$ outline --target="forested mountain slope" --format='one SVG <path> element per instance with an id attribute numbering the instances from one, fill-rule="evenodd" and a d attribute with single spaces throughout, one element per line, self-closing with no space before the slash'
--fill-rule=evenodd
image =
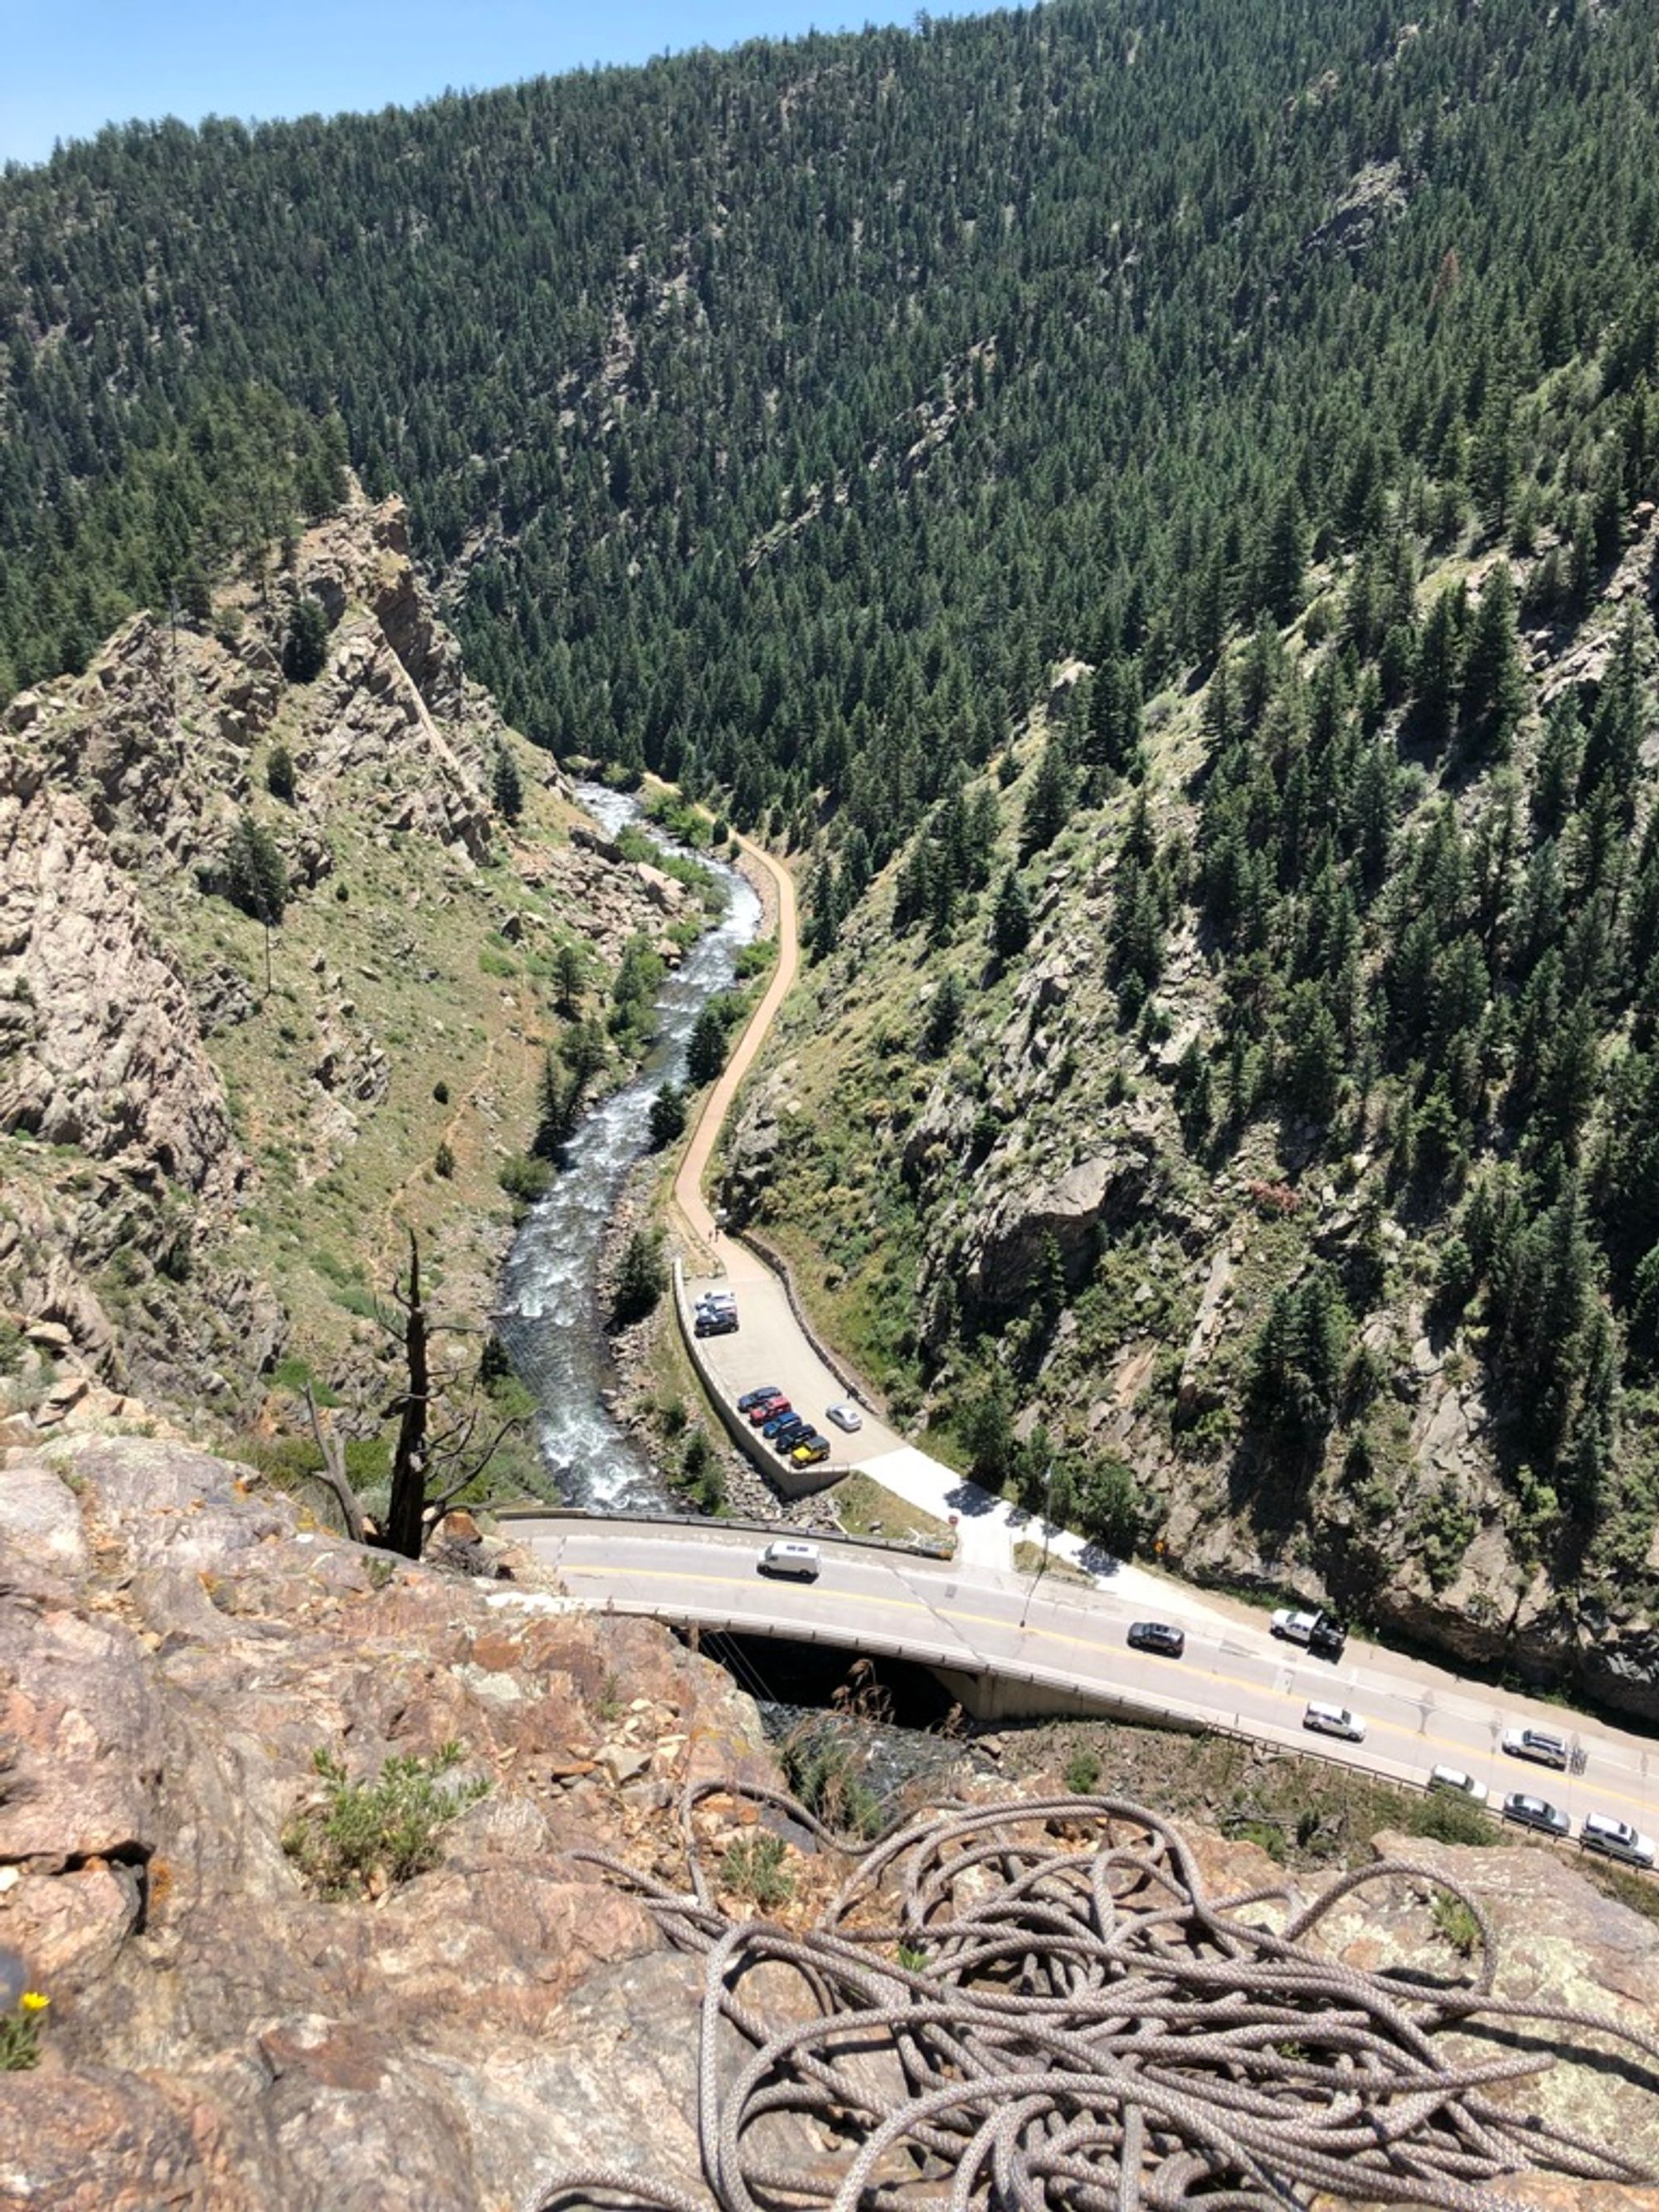
<path id="1" fill-rule="evenodd" d="M 993 1475 L 1041 1485 L 1050 1446 L 1079 1510 L 1116 1539 L 1156 1531 L 1193 1565 L 1325 1589 L 1482 1659 L 1576 1666 L 1608 1695 L 1659 1706 L 1655 1382 L 1659 1337 L 1659 829 L 1654 825 L 1653 507 L 1659 483 L 1659 6 L 1154 4 L 1137 0 L 696 56 L 327 124 L 131 127 L 0 180 L 0 688 L 76 664 L 114 617 L 275 537 L 343 459 L 403 495 L 476 669 L 540 742 L 660 769 L 811 858 L 816 977 L 733 1161 L 733 1200 L 773 1223 L 877 1376 Z M 290 482 L 250 506 L 235 454 L 269 388 L 309 414 Z"/>
<path id="2" fill-rule="evenodd" d="M 532 735 L 732 785 L 742 817 L 805 814 L 816 787 L 847 799 L 879 855 L 960 763 L 981 760 L 1063 652 L 1128 652 L 1148 684 L 1212 653 L 1228 623 L 1291 604 L 1308 534 L 1383 544 L 1399 516 L 1445 532 L 1468 499 L 1569 529 L 1568 585 L 1601 554 L 1618 477 L 1652 466 L 1643 386 L 1659 328 L 1659 38 L 1652 1 L 1592 10 L 1501 0 L 1479 9 L 1232 0 L 1177 8 L 1138 0 L 706 54 L 325 124 L 115 130 L 0 182 L 0 319 L 9 335 L 0 440 L 0 658 L 24 682 L 82 654 L 126 600 L 150 598 L 196 560 L 202 497 L 191 475 L 146 465 L 188 423 L 198 445 L 251 377 L 339 422 L 370 489 L 406 495 L 422 556 L 450 568 L 471 664 Z M 1582 357 L 1595 365 L 1562 419 L 1542 423 L 1525 403 L 1540 373 Z"/>

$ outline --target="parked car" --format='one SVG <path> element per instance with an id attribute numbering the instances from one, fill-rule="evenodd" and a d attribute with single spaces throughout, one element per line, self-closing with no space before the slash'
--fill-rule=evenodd
<path id="1" fill-rule="evenodd" d="M 787 1398 L 780 1396 L 750 1407 L 747 1417 L 751 1425 L 759 1428 L 766 1422 L 776 1417 L 786 1415 L 793 1410 Z"/>
<path id="2" fill-rule="evenodd" d="M 755 1407 L 769 1401 L 781 1399 L 784 1394 L 775 1386 L 766 1385 L 755 1388 L 738 1398 L 736 1403 L 738 1411 L 747 1413 Z"/>
<path id="3" fill-rule="evenodd" d="M 1310 1701 L 1305 1709 L 1303 1725 L 1307 1729 L 1358 1743 L 1365 1741 L 1365 1723 L 1347 1708 L 1316 1700 Z"/>
<path id="4" fill-rule="evenodd" d="M 709 1311 L 699 1311 L 694 1320 L 694 1334 L 700 1339 L 738 1333 L 739 1328 L 738 1316 L 733 1309 Z"/>
<path id="5" fill-rule="evenodd" d="M 810 1425 L 799 1415 L 792 1413 L 775 1426 L 769 1424 L 763 1431 L 780 1453 L 786 1453 L 810 1432 Z"/>
<path id="6" fill-rule="evenodd" d="M 1282 1608 L 1274 1611 L 1271 1616 L 1270 1631 L 1276 1638 L 1306 1646 L 1322 1616 L 1318 1612 Z"/>
<path id="7" fill-rule="evenodd" d="M 763 1573 L 790 1576 L 805 1579 L 816 1579 L 820 1571 L 820 1553 L 817 1544 L 797 1540 L 779 1540 L 768 1544 L 758 1556 L 757 1570 Z"/>
<path id="8" fill-rule="evenodd" d="M 787 1403 L 773 1410 L 763 1407 L 760 1409 L 765 1416 L 760 1425 L 762 1435 L 769 1440 L 775 1439 L 780 1431 L 787 1425 L 799 1424 L 800 1419 Z"/>
<path id="9" fill-rule="evenodd" d="M 1504 1819 L 1551 1836 L 1565 1838 L 1570 1832 L 1570 1822 L 1567 1815 L 1548 1802 L 1536 1796 L 1521 1793 L 1512 1793 L 1504 1798 L 1501 1810 Z"/>
<path id="10" fill-rule="evenodd" d="M 1488 1798 L 1488 1787 L 1467 1771 L 1445 1765 L 1436 1765 L 1431 1770 L 1427 1787 L 1431 1791 L 1460 1796 L 1476 1804 L 1485 1804 Z"/>
<path id="11" fill-rule="evenodd" d="M 848 1433 L 855 1433 L 862 1428 L 862 1417 L 857 1408 L 844 1401 L 830 1406 L 827 1410 L 826 1418 L 839 1429 Z"/>
<path id="12" fill-rule="evenodd" d="M 1501 1746 L 1505 1753 L 1559 1770 L 1565 1770 L 1569 1763 L 1569 1747 L 1565 1739 L 1551 1733 L 1529 1727 L 1504 1731 Z"/>
<path id="13" fill-rule="evenodd" d="M 1627 1823 L 1607 1815 L 1588 1813 L 1582 1820 L 1579 1839 L 1583 1846 L 1632 1866 L 1651 1869 L 1659 1853 L 1654 1838 L 1639 1832 Z"/>
<path id="14" fill-rule="evenodd" d="M 1184 1653 L 1184 1631 L 1177 1626 L 1157 1621 L 1138 1621 L 1131 1625 L 1127 1632 L 1127 1642 L 1131 1648 L 1178 1658 Z"/>
<path id="15" fill-rule="evenodd" d="M 700 1312 L 735 1311 L 737 1307 L 736 1292 L 730 1291 L 713 1291 L 700 1294 L 696 1301 L 696 1310 Z"/>
<path id="16" fill-rule="evenodd" d="M 821 1463 L 830 1458 L 830 1445 L 823 1437 L 815 1434 L 797 1443 L 789 1455 L 793 1465 L 804 1468 Z"/>
<path id="17" fill-rule="evenodd" d="M 1327 1613 L 1322 1613 L 1309 1637 L 1308 1648 L 1311 1655 L 1335 1662 L 1340 1659 L 1346 1648 L 1346 1629 L 1343 1622 Z"/>

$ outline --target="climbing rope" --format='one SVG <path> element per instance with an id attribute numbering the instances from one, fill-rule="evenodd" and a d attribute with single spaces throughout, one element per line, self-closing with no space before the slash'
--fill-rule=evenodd
<path id="1" fill-rule="evenodd" d="M 943 2212 L 1171 2212 L 1188 2204 L 1230 2212 L 1306 2205 L 1314 2196 L 1450 2208 L 1449 2212 L 1513 2212 L 1492 2183 L 1524 2169 L 1631 2185 L 1654 2179 L 1638 2160 L 1535 2115 L 1519 2093 L 1556 2060 L 1532 2047 L 1473 2056 L 1470 2025 L 1523 2022 L 1620 2043 L 1659 2078 L 1659 2043 L 1596 2014 L 1497 1997 L 1493 1929 L 1479 1902 L 1438 1870 L 1387 1861 L 1346 1875 L 1298 1914 L 1282 1889 L 1212 1899 L 1187 1844 L 1153 1812 L 1108 1796 L 1075 1796 L 939 1811 L 866 1848 L 847 1844 L 793 1800 L 759 1787 L 704 1782 L 680 1800 L 690 1887 L 681 1893 L 601 1853 L 576 1854 L 634 1890 L 677 1946 L 706 1954 L 697 2121 L 705 2177 L 721 2212 L 902 2212 L 922 2204 Z M 696 1806 L 714 1794 L 747 1797 L 786 1816 L 856 1863 L 844 1886 L 809 1930 L 726 1918 L 716 1904 L 693 1831 Z M 1335 1905 L 1362 1885 L 1386 1882 L 1452 1894 L 1470 1913 L 1480 1958 L 1462 1984 L 1343 1966 L 1308 1942 Z M 618 2166 L 565 2172 L 538 2191 L 525 2212 L 616 2200 L 660 2212 L 708 2212 L 707 2201 Z M 726 2022 L 748 2054 L 734 2067 Z"/>

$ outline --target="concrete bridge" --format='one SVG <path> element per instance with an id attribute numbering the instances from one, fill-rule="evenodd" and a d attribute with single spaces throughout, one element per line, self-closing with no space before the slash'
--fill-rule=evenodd
<path id="1" fill-rule="evenodd" d="M 818 1537 L 823 1571 L 815 1583 L 779 1579 L 759 1571 L 759 1553 L 775 1531 L 723 1523 L 521 1513 L 504 1518 L 575 1597 L 598 1608 L 648 1616 L 676 1626 L 824 1644 L 928 1667 L 969 1714 L 984 1721 L 1034 1714 L 1114 1713 L 1193 1729 L 1218 1729 L 1338 1760 L 1396 1781 L 1422 1786 L 1434 1764 L 1456 1765 L 1488 1784 L 1494 1806 L 1507 1790 L 1531 1789 L 1578 1818 L 1589 1809 L 1612 1813 L 1651 1832 L 1659 1825 L 1659 1743 L 1463 1680 L 1443 1670 L 1353 1642 L 1336 1667 L 1278 1641 L 1248 1619 L 1158 1607 L 1187 1626 L 1186 1656 L 1176 1662 L 1130 1650 L 1125 1635 L 1131 1620 L 1147 1616 L 1143 1589 L 1091 1588 L 918 1555 L 902 1547 Z M 1583 1773 L 1542 1773 L 1502 1753 L 1503 1729 L 1529 1722 L 1564 1735 L 1585 1754 Z M 1305 1732 L 1302 1715 L 1310 1698 L 1347 1705 L 1366 1722 L 1366 1740 L 1358 1746 Z"/>

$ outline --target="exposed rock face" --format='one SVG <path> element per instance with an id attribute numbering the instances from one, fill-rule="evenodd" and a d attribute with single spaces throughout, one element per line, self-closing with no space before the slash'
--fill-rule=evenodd
<path id="1" fill-rule="evenodd" d="M 0 1139 L 13 1136 L 0 1177 L 0 1313 L 63 1323 L 73 1358 L 112 1386 L 161 1401 L 238 1410 L 284 1339 L 283 1310 L 259 1279 L 272 1260 L 236 1242 L 276 1184 L 307 1188 L 342 1164 L 376 1115 L 387 1136 L 379 1171 L 392 1197 L 445 1132 L 416 1137 L 413 1100 L 392 1097 L 398 1053 L 411 1042 L 415 1009 L 359 1002 L 388 969 L 447 992 L 454 1012 L 429 1022 L 446 1085 L 461 1093 L 475 1042 L 495 1085 L 531 1061 L 516 995 L 498 990 L 483 963 L 500 898 L 480 872 L 492 860 L 519 878 L 513 935 L 539 969 L 551 943 L 578 933 L 605 959 L 641 930 L 674 957 L 682 886 L 562 836 L 560 771 L 544 764 L 537 823 L 510 834 L 492 805 L 494 760 L 511 738 L 489 697 L 472 684 L 411 563 L 402 507 L 357 500 L 301 537 L 285 568 L 220 593 L 212 629 L 134 616 L 86 672 L 23 695 L 0 710 Z M 276 843 L 289 889 L 278 952 L 225 902 L 232 833 L 250 811 Z M 295 606 L 310 596 L 334 623 L 322 672 L 305 684 L 284 676 L 283 650 Z M 270 787 L 279 742 L 292 768 L 281 799 Z M 522 1134 L 506 1127 L 472 1139 L 504 1152 Z M 303 969 L 282 947 L 328 942 Z M 501 1121 L 521 1110 L 507 1091 Z"/>
<path id="2" fill-rule="evenodd" d="M 134 1148 L 162 1177 L 210 1206 L 230 1198 L 247 1171 L 232 1129 L 220 1077 L 203 1048 L 196 1011 L 178 967 L 158 944 L 138 898 L 80 799 L 46 782 L 38 768 L 0 754 L 0 1129 L 22 1131 L 102 1160 Z"/>
<path id="3" fill-rule="evenodd" d="M 507 2212 L 552 2166 L 637 2151 L 653 2168 L 692 2182 L 696 1972 L 662 1948 L 641 1907 L 566 1855 L 573 1845 L 644 1850 L 685 1772 L 771 1774 L 750 1710 L 722 1675 L 648 1625 L 596 1620 L 540 1589 L 461 1581 L 374 1556 L 302 1528 L 294 1506 L 243 1471 L 176 1443 L 70 1438 L 52 1466 L 17 1453 L 0 1472 L 0 1719 L 8 1769 L 0 1808 L 0 1947 L 52 2001 L 44 2064 L 0 2078 L 0 2168 L 14 2201 L 30 2204 L 377 2212 L 393 2200 Z M 325 1748 L 369 1776 L 388 1753 L 428 1754 L 453 1738 L 491 1791 L 446 1832 L 439 1865 L 378 1900 L 328 1904 L 307 1893 L 282 1834 L 316 1784 L 312 1753 Z"/>

